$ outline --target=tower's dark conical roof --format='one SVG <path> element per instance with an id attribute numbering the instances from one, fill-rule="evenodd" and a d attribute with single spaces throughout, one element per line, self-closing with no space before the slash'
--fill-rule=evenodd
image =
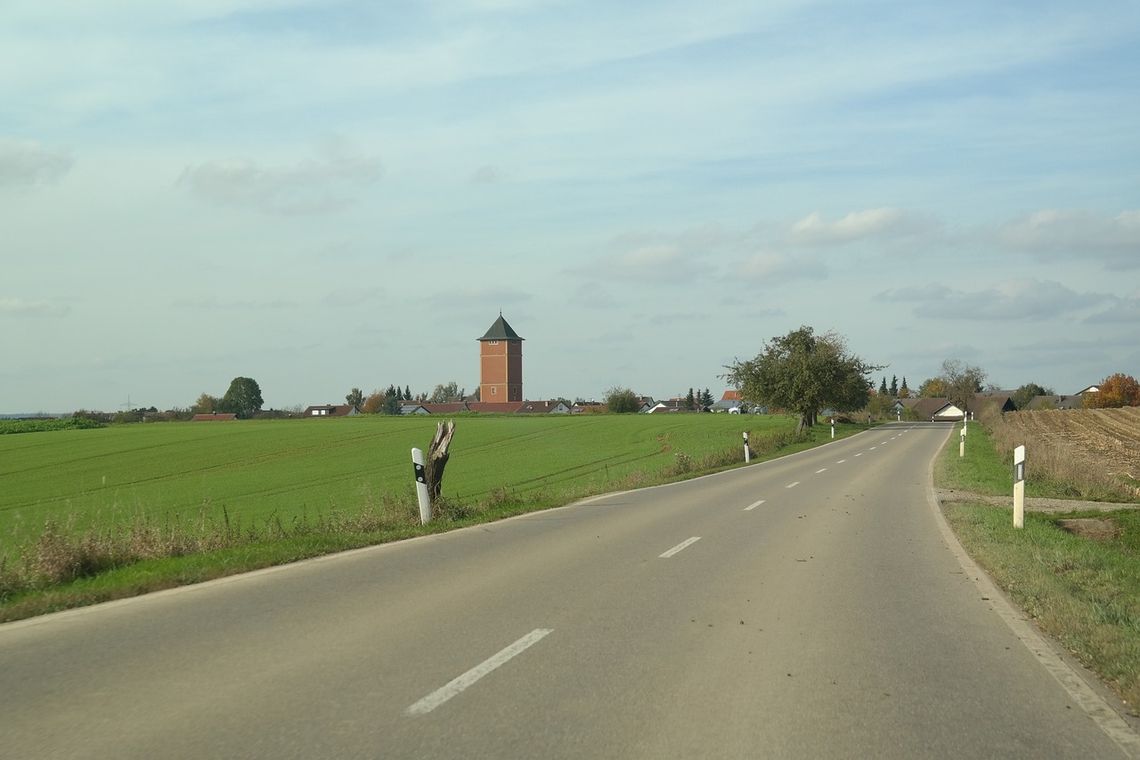
<path id="1" fill-rule="evenodd" d="M 503 340 L 515 340 L 520 341 L 524 340 L 513 330 L 500 313 L 497 319 L 483 336 L 478 341 Z"/>

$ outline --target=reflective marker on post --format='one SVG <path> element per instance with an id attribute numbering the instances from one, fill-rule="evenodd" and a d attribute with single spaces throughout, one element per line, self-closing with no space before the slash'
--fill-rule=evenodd
<path id="1" fill-rule="evenodd" d="M 415 477 L 421 524 L 426 525 L 431 519 L 432 515 L 430 495 L 426 479 L 426 471 L 424 458 L 422 450 L 414 447 L 411 452 Z"/>
<path id="2" fill-rule="evenodd" d="M 1025 481 L 1025 471 L 1026 451 L 1025 446 L 1021 445 L 1014 450 L 1014 498 L 1013 523 L 1015 528 L 1024 528 Z"/>

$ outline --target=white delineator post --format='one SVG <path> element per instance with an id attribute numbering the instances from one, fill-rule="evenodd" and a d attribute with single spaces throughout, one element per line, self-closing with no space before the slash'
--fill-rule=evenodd
<path id="1" fill-rule="evenodd" d="M 422 450 L 418 448 L 412 448 L 411 453 L 414 470 L 421 523 L 421 525 L 426 525 L 432 518 L 431 500 L 426 478 L 426 472 L 424 456 Z"/>
<path id="2" fill-rule="evenodd" d="M 1023 528 L 1024 524 L 1025 489 L 1025 471 L 1026 451 L 1025 446 L 1021 445 L 1014 450 L 1014 495 L 1013 524 L 1015 528 Z"/>
<path id="3" fill-rule="evenodd" d="M 959 451 L 960 459 L 964 457 L 965 450 L 966 432 L 964 427 L 960 432 L 960 453 Z"/>
<path id="4" fill-rule="evenodd" d="M 750 460 L 749 435 L 747 431 L 744 431 L 742 435 L 743 435 L 744 454 L 745 462 L 749 464 Z"/>
<path id="5" fill-rule="evenodd" d="M 835 422 L 834 418 L 830 418 L 831 432 L 831 439 L 835 439 Z"/>

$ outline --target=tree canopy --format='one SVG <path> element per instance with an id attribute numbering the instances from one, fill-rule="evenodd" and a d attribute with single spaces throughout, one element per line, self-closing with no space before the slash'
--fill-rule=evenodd
<path id="1" fill-rule="evenodd" d="M 264 403 L 258 383 L 254 379 L 245 377 L 235 377 L 218 405 L 221 411 L 234 413 L 240 418 L 248 418 L 261 409 Z"/>
<path id="2" fill-rule="evenodd" d="M 458 401 L 462 401 L 466 395 L 465 389 L 460 389 L 455 381 L 451 381 L 445 384 L 440 384 L 436 386 L 429 398 L 428 401 L 432 403 L 442 403 Z"/>
<path id="3" fill-rule="evenodd" d="M 811 327 L 803 326 L 785 335 L 772 338 L 761 353 L 751 360 L 738 361 L 727 367 L 726 379 L 735 387 L 740 388 L 743 400 L 788 410 L 799 415 L 798 433 L 813 425 L 822 409 L 830 407 L 838 411 L 851 411 L 863 408 L 868 403 L 870 386 L 867 376 L 883 367 L 870 364 L 847 350 L 845 338 L 833 332 L 816 335 Z"/>
<path id="4" fill-rule="evenodd" d="M 636 394 L 629 388 L 617 387 L 612 387 L 607 392 L 605 396 L 605 402 L 610 413 L 633 413 L 638 411 L 640 407 L 640 401 Z"/>
<path id="5" fill-rule="evenodd" d="M 1042 386 L 1036 383 L 1030 382 L 1019 387 L 1015 390 L 1011 397 L 1014 404 L 1018 409 L 1025 409 L 1034 398 L 1038 396 L 1050 396 L 1055 395 L 1053 390 Z"/>
<path id="6" fill-rule="evenodd" d="M 1100 391 L 1093 393 L 1085 393 L 1084 398 L 1084 405 L 1089 408 L 1104 408 L 1130 406 L 1140 406 L 1140 384 L 1134 377 L 1121 373 L 1116 373 L 1106 378 L 1098 387 Z"/>

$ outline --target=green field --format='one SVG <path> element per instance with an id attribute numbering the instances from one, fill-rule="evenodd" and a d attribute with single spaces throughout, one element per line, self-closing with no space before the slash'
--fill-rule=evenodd
<path id="1" fill-rule="evenodd" d="M 591 494 L 656 484 L 742 464 L 742 432 L 747 430 L 758 461 L 829 441 L 826 427 L 800 439 L 793 435 L 794 421 L 789 417 L 717 415 L 600 415 L 531 417 L 459 416 L 435 521 L 419 525 L 409 449 L 428 446 L 438 419 L 377 416 L 334 419 L 113 425 L 96 429 L 51 429 L 0 436 L 0 622 L 205 580 L 337 551 L 441 531 L 568 503 Z M 862 426 L 840 425 L 840 437 L 863 430 Z"/>
<path id="2" fill-rule="evenodd" d="M 221 510 L 242 520 L 361 510 L 387 495 L 412 495 L 411 447 L 427 448 L 437 420 L 378 416 L 337 419 L 143 424 L 0 437 L 0 539 L 8 542 L 40 532 L 48 519 L 80 530 L 134 519 L 141 515 L 150 520 L 194 516 L 204 509 Z M 633 474 L 652 480 L 686 454 L 695 464 L 706 456 L 741 449 L 741 433 L 747 426 L 754 439 L 790 430 L 793 422 L 786 417 L 710 415 L 637 416 L 595 415 L 576 417 L 460 417 L 444 482 L 443 496 L 458 503 L 481 501 L 492 491 L 505 489 L 520 499 L 558 500 L 619 486 Z"/>

